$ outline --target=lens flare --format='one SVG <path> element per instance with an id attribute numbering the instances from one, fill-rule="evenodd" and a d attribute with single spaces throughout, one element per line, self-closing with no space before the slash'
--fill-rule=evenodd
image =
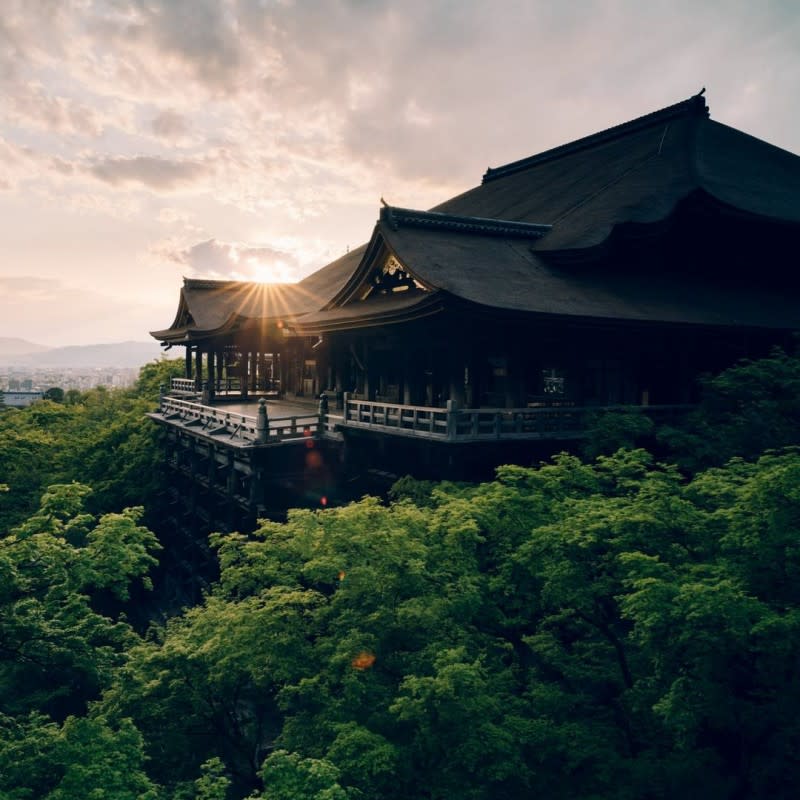
<path id="1" fill-rule="evenodd" d="M 351 664 L 353 668 L 363 671 L 371 668 L 376 661 L 376 657 L 373 653 L 366 651 L 362 651 L 355 656 L 352 661 Z"/>

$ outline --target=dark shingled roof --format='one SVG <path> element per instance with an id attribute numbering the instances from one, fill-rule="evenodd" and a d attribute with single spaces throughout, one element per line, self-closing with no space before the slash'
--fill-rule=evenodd
<path id="1" fill-rule="evenodd" d="M 486 173 L 482 184 L 428 211 L 383 207 L 371 241 L 295 284 L 275 286 L 231 282 L 185 281 L 178 313 L 170 329 L 152 333 L 156 338 L 174 342 L 227 329 L 248 318 L 293 318 L 301 330 L 323 330 L 353 324 L 377 324 L 382 313 L 388 321 L 430 312 L 447 295 L 481 306 L 536 314 L 611 319 L 792 328 L 800 327 L 800 312 L 788 293 L 747 284 L 694 274 L 669 275 L 602 269 L 591 271 L 559 268 L 566 257 L 589 259 L 606 249 L 615 231 L 667 222 L 692 199 L 705 198 L 716 214 L 727 212 L 749 223 L 800 226 L 800 157 L 710 119 L 704 99 L 698 95 L 668 108 Z M 372 260 L 387 249 L 416 277 L 433 291 L 383 299 L 355 300 L 354 286 L 368 275 Z"/>
<path id="2" fill-rule="evenodd" d="M 238 322 L 248 319 L 281 319 L 294 318 L 318 309 L 341 288 L 343 282 L 357 266 L 365 249 L 363 245 L 295 284 L 266 284 L 251 282 L 195 279 L 185 278 L 175 320 L 169 329 L 150 332 L 158 340 L 175 342 L 212 335 L 234 327 Z"/>
<path id="3" fill-rule="evenodd" d="M 682 199 L 701 189 L 717 200 L 740 211 L 776 220 L 800 222 L 800 157 L 710 119 L 703 97 L 697 96 L 666 109 L 487 173 L 483 184 L 436 207 L 435 211 L 550 224 L 554 229 L 535 246 L 538 251 L 546 252 L 592 248 L 604 242 L 616 225 L 632 222 L 651 223 L 666 219 Z"/>
<path id="4" fill-rule="evenodd" d="M 432 308 L 435 296 L 440 308 L 447 294 L 479 307 L 534 314 L 588 319 L 793 329 L 800 326 L 800 308 L 794 295 L 773 287 L 762 287 L 693 274 L 676 275 L 659 272 L 629 272 L 565 271 L 550 264 L 526 244 L 514 239 L 494 239 L 473 235 L 461 235 L 455 240 L 447 232 L 406 230 L 392 231 L 380 224 L 379 234 L 402 264 L 410 265 L 414 274 L 432 287 L 432 291 L 357 302 L 299 318 L 298 327 L 311 333 L 343 327 L 345 319 L 353 325 L 374 325 L 381 321 L 376 311 L 383 308 L 394 313 L 407 309 L 406 319 Z"/>

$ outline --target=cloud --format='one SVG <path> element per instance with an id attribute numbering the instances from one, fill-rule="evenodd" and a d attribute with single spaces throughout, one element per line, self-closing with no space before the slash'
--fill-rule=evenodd
<path id="1" fill-rule="evenodd" d="M 171 207 L 164 207 L 159 210 L 157 217 L 158 221 L 166 225 L 181 224 L 186 225 L 190 223 L 192 215 L 185 211 Z"/>
<path id="2" fill-rule="evenodd" d="M 167 109 L 158 113 L 153 119 L 150 126 L 157 137 L 170 141 L 174 141 L 182 139 L 188 135 L 189 131 L 189 126 L 185 116 L 171 109 Z"/>
<path id="3" fill-rule="evenodd" d="M 298 259 L 288 251 L 266 246 L 249 246 L 244 244 L 221 242 L 214 239 L 209 239 L 181 249 L 169 243 L 163 244 L 156 248 L 157 255 L 187 269 L 190 275 L 210 278 L 280 282 L 292 282 L 298 279 Z"/>
<path id="4" fill-rule="evenodd" d="M 0 335 L 14 336 L 54 346 L 102 342 L 145 339 L 147 331 L 158 327 L 174 310 L 174 298 L 168 297 L 146 304 L 127 298 L 118 297 L 56 279 L 15 275 L 0 278 L 0 294 L 3 298 L 3 314 L 0 320 Z"/>
<path id="5" fill-rule="evenodd" d="M 41 200 L 49 209 L 134 218 L 141 240 L 125 244 L 142 253 L 168 224 L 180 239 L 163 245 L 160 256 L 191 270 L 209 269 L 220 276 L 254 275 L 247 262 L 302 273 L 368 238 L 381 195 L 399 206 L 428 207 L 479 182 L 485 168 L 521 158 L 690 96 L 705 84 L 713 116 L 792 150 L 800 150 L 800 116 L 791 98 L 800 95 L 800 16 L 791 4 L 712 0 L 701 4 L 687 0 L 589 0 L 573 4 L 511 0 L 500 5 L 466 0 L 325 0 L 4 0 L 0 24 L 0 186 L 3 202 L 19 201 L 25 212 Z M 98 221 L 97 240 L 106 234 Z"/>
<path id="6" fill-rule="evenodd" d="M 209 165 L 189 160 L 171 160 L 166 158 L 147 156 L 135 156 L 131 157 L 108 157 L 94 161 L 88 168 L 88 172 L 97 179 L 112 186 L 139 186 L 158 191 L 172 191 L 196 184 L 212 174 L 213 170 Z"/>
<path id="7" fill-rule="evenodd" d="M 215 200 L 255 214 L 274 209 L 296 221 L 322 216 L 335 203 L 358 203 L 385 192 L 405 204 L 430 204 L 477 182 L 486 166 L 507 162 L 690 95 L 708 82 L 712 107 L 721 99 L 744 125 L 764 117 L 765 99 L 742 94 L 731 69 L 723 68 L 734 51 L 748 81 L 790 98 L 800 82 L 792 44 L 799 22 L 776 5 L 758 9 L 737 1 L 725 27 L 716 24 L 725 4 L 714 1 L 697 8 L 684 0 L 638 4 L 590 0 L 580 5 L 509 2 L 500 10 L 486 3 L 410 0 L 401 8 L 395 2 L 346 0 L 318 3 L 251 0 L 71 0 L 44 4 L 10 0 L 12 11 L 0 23 L 0 82 L 17 124 L 83 139 L 81 155 L 73 142 L 53 141 L 49 153 L 64 163 L 88 162 L 88 173 L 114 191 L 207 192 L 213 185 Z M 781 129 L 800 135 L 795 112 L 784 102 Z M 711 64 L 723 86 L 714 90 L 708 75 Z"/>
<path id="8" fill-rule="evenodd" d="M 0 136 L 0 191 L 15 191 L 21 182 L 40 178 L 47 170 L 47 158 L 38 153 L 30 147 L 18 145 L 11 141 Z M 62 167 L 54 163 L 54 168 L 58 171 Z"/>
<path id="9" fill-rule="evenodd" d="M 38 82 L 29 81 L 21 83 L 17 91 L 8 94 L 5 112 L 12 122 L 31 125 L 37 128 L 59 134 L 70 133 L 92 137 L 101 135 L 104 125 L 102 115 L 88 105 L 67 97 L 54 95 L 45 91 Z"/>

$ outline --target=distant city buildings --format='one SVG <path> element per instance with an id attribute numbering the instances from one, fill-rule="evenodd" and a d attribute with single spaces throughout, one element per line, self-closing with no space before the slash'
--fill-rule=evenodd
<path id="1" fill-rule="evenodd" d="M 40 399 L 48 389 L 59 388 L 65 391 L 74 390 L 85 391 L 100 386 L 111 388 L 124 388 L 133 385 L 139 374 L 139 367 L 104 367 L 100 368 L 78 367 L 0 366 L 0 392 L 4 392 L 5 406 L 14 406 L 27 405 L 35 399 Z M 17 395 L 21 398 L 32 398 L 27 402 L 10 400 Z"/>
<path id="2" fill-rule="evenodd" d="M 9 407 L 25 407 L 30 405 L 37 400 L 43 399 L 44 393 L 41 391 L 8 391 L 0 390 L 0 407 L 4 406 Z"/>

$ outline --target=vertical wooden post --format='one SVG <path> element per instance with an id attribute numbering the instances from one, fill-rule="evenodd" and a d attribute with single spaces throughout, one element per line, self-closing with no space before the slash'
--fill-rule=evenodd
<path id="1" fill-rule="evenodd" d="M 250 366 L 249 375 L 250 387 L 253 392 L 256 392 L 258 388 L 258 377 L 257 373 L 258 365 L 258 354 L 254 349 L 249 355 Z M 244 372 L 247 376 L 247 371 Z"/>
<path id="2" fill-rule="evenodd" d="M 446 428 L 446 432 L 448 440 L 452 440 L 456 437 L 457 427 L 457 421 L 458 407 L 456 401 L 452 399 L 448 399 L 446 407 L 447 409 Z"/>
<path id="3" fill-rule="evenodd" d="M 216 379 L 215 356 L 215 352 L 213 349 L 209 349 L 207 356 L 207 373 L 208 371 L 207 383 L 209 388 L 208 397 L 208 402 L 213 402 L 216 391 Z"/>
<path id="4" fill-rule="evenodd" d="M 319 417 L 318 432 L 320 436 L 325 432 L 326 428 L 327 418 L 329 411 L 329 403 L 327 395 L 323 392 L 320 396 L 319 403 Z"/>
<path id="5" fill-rule="evenodd" d="M 216 449 L 213 444 L 209 444 L 208 449 L 207 480 L 208 479 L 209 488 L 212 486 L 215 480 L 217 464 L 216 463 Z"/>
<path id="6" fill-rule="evenodd" d="M 185 376 L 188 380 L 192 378 L 192 350 L 191 345 L 186 345 L 185 354 Z"/>
<path id="7" fill-rule="evenodd" d="M 348 408 L 350 393 L 345 391 L 343 394 L 343 417 L 345 422 L 349 421 L 348 420 Z"/>
<path id="8" fill-rule="evenodd" d="M 249 387 L 248 372 L 249 352 L 243 349 L 238 352 L 236 375 L 238 382 L 238 388 L 242 399 L 247 399 Z"/>
<path id="9" fill-rule="evenodd" d="M 228 467 L 229 469 L 227 477 L 227 484 L 226 488 L 229 499 L 232 500 L 235 494 L 237 483 L 237 479 L 235 465 L 235 457 L 232 451 L 229 457 L 229 462 Z"/>
<path id="10" fill-rule="evenodd" d="M 263 471 L 254 467 L 251 461 L 251 470 L 249 492 L 249 502 L 252 509 L 255 509 L 262 497 L 262 490 L 261 492 Z"/>
<path id="11" fill-rule="evenodd" d="M 260 398 L 259 403 L 256 427 L 257 435 L 257 439 L 260 444 L 264 444 L 267 443 L 269 434 L 269 423 L 265 398 Z"/>
<path id="12" fill-rule="evenodd" d="M 202 351 L 200 345 L 197 345 L 195 349 L 195 390 L 198 392 L 202 391 L 203 387 L 202 372 Z"/>

